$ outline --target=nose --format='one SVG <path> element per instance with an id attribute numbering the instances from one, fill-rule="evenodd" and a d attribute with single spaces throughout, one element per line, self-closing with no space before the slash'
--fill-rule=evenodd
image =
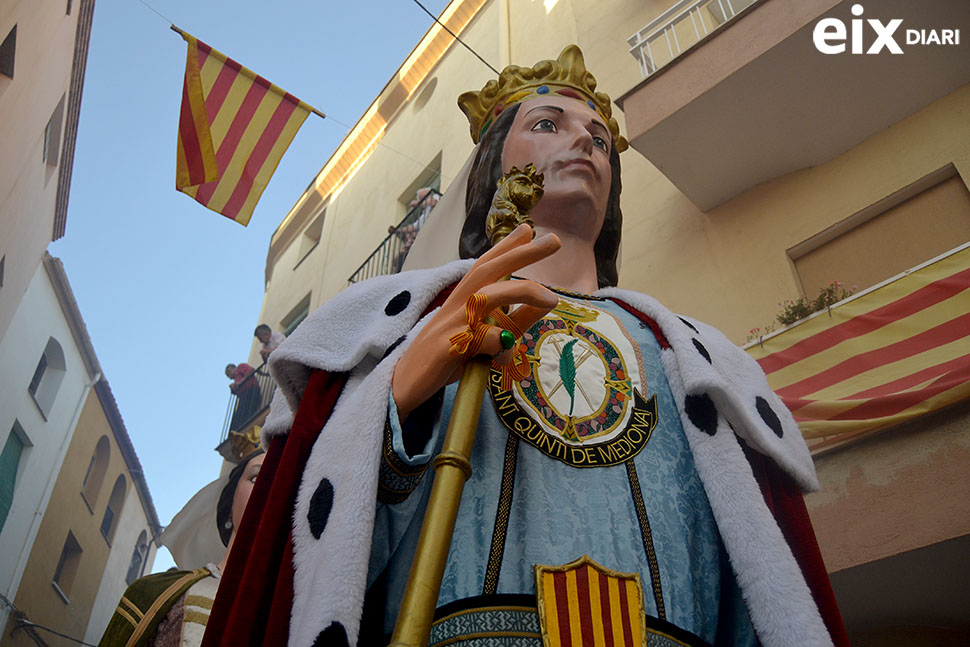
<path id="1" fill-rule="evenodd" d="M 578 127 L 574 133 L 572 141 L 570 145 L 570 149 L 580 151 L 587 155 L 591 155 L 594 147 L 593 136 L 586 128 Z"/>

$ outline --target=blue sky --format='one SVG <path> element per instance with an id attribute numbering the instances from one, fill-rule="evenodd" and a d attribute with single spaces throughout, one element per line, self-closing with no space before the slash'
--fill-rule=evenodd
<path id="1" fill-rule="evenodd" d="M 247 359 L 263 296 L 265 260 L 271 233 L 341 141 L 347 129 L 332 120 L 310 116 L 288 150 L 246 228 L 208 210 L 174 189 L 176 136 L 186 46 L 168 23 L 138 0 L 97 0 L 87 67 L 65 237 L 51 245 L 50 252 L 63 261 L 105 375 L 112 388 L 145 472 L 161 524 L 165 524 L 198 489 L 218 476 L 221 459 L 213 450 L 219 439 L 229 395 L 223 366 Z M 369 0 L 357 2 L 327 0 L 145 0 L 181 28 L 347 125 L 355 122 L 433 22 L 412 0 Z M 152 571 L 166 570 L 174 562 L 161 548 Z M 422 0 L 436 16 L 447 4 L 446 0 Z"/>

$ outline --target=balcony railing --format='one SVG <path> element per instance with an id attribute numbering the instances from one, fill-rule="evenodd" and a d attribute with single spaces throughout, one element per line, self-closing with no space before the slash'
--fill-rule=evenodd
<path id="1" fill-rule="evenodd" d="M 230 396 L 226 412 L 219 446 L 226 441 L 230 431 L 243 431 L 253 424 L 269 407 L 276 384 L 269 372 L 267 364 L 264 362 L 241 382 Z"/>
<path id="2" fill-rule="evenodd" d="M 392 229 L 382 242 L 347 280 L 351 284 L 376 276 L 397 273 L 402 268 L 408 252 L 428 214 L 442 194 L 432 188 L 416 206 L 411 207 L 404 219 Z"/>
<path id="3" fill-rule="evenodd" d="M 628 39 L 630 52 L 640 65 L 642 76 L 645 79 L 695 45 L 710 34 L 730 21 L 757 0 L 680 0 Z"/>

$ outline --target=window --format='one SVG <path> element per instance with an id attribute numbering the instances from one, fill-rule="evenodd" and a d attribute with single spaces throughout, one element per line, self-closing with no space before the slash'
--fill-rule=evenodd
<path id="1" fill-rule="evenodd" d="M 308 293 L 293 310 L 290 311 L 281 321 L 281 327 L 284 334 L 288 337 L 307 316 L 309 313 L 310 299 L 311 295 Z"/>
<path id="2" fill-rule="evenodd" d="M 101 525 L 101 531 L 109 544 L 112 542 L 124 501 L 126 493 L 126 481 L 124 475 L 119 475 L 112 490 Z"/>
<path id="3" fill-rule="evenodd" d="M 17 479 L 23 460 L 25 451 L 31 444 L 19 423 L 15 420 L 13 426 L 0 453 L 0 530 L 1 532 L 11 508 Z"/>
<path id="4" fill-rule="evenodd" d="M 30 383 L 28 386 L 28 392 L 32 395 L 36 395 L 38 389 L 46 372 L 47 366 L 47 357 L 46 354 L 41 356 Z"/>
<path id="5" fill-rule="evenodd" d="M 5 263 L 5 255 L 0 258 L 0 288 L 4 287 L 3 286 L 4 273 Z"/>
<path id="6" fill-rule="evenodd" d="M 315 217 L 308 227 L 304 231 L 300 241 L 299 260 L 296 265 L 297 267 L 306 257 L 319 243 L 321 238 L 324 221 L 326 213 L 326 208 L 319 215 Z"/>
<path id="7" fill-rule="evenodd" d="M 82 550 L 73 533 L 69 531 L 54 574 L 53 583 L 55 588 L 67 604 L 77 571 Z"/>
<path id="8" fill-rule="evenodd" d="M 64 115 L 64 109 L 65 95 L 62 95 L 44 130 L 43 159 L 47 165 L 52 167 L 57 166 L 58 160 L 62 126 Z"/>
<path id="9" fill-rule="evenodd" d="M 110 444 L 106 435 L 102 435 L 98 441 L 83 481 L 81 494 L 92 513 L 102 486 L 110 455 Z"/>
<path id="10" fill-rule="evenodd" d="M 953 167 L 948 165 L 861 211 L 789 250 L 805 295 L 813 299 L 830 281 L 837 280 L 861 291 L 941 254 L 970 239 L 970 192 Z"/>
<path id="11" fill-rule="evenodd" d="M 128 571 L 126 575 L 126 583 L 129 585 L 141 576 L 144 559 L 148 552 L 147 537 L 146 531 L 142 530 L 137 539 L 132 556 Z"/>
<path id="12" fill-rule="evenodd" d="M 45 419 L 49 414 L 66 370 L 64 354 L 61 346 L 55 338 L 50 337 L 44 351 L 39 360 L 28 387 L 28 391 L 31 395 Z"/>
<path id="13" fill-rule="evenodd" d="M 15 24 L 0 46 L 0 74 L 8 77 L 12 79 L 14 75 L 16 40 L 17 27 Z"/>

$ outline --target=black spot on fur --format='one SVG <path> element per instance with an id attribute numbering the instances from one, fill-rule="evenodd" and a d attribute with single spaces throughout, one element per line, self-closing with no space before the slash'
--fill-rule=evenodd
<path id="1" fill-rule="evenodd" d="M 400 337 L 387 348 L 382 357 L 383 359 L 389 356 L 405 339 L 407 335 L 403 335 Z"/>
<path id="2" fill-rule="evenodd" d="M 783 437 L 783 432 L 782 423 L 765 398 L 758 396 L 756 398 L 756 407 L 760 415 L 769 428 L 780 438 Z"/>
<path id="3" fill-rule="evenodd" d="M 327 524 L 333 505 L 334 489 L 329 479 L 323 478 L 311 498 L 309 509 L 307 516 L 311 532 L 316 540 L 320 538 Z"/>
<path id="4" fill-rule="evenodd" d="M 690 421 L 702 431 L 712 436 L 716 433 L 718 416 L 716 408 L 710 397 L 706 394 L 699 395 L 687 395 L 685 399 L 685 403 L 684 407 Z"/>
<path id="5" fill-rule="evenodd" d="M 312 647 L 348 647 L 348 639 L 344 628 L 341 623 L 334 621 L 327 628 L 320 632 L 314 641 Z"/>
<path id="6" fill-rule="evenodd" d="M 679 320 L 696 333 L 699 333 L 695 326 L 685 319 L 681 317 L 678 317 Z"/>
<path id="7" fill-rule="evenodd" d="M 692 339 L 693 344 L 695 348 L 699 353 L 702 356 L 709 362 L 707 363 L 712 363 L 711 357 L 709 353 L 702 343 L 696 339 Z"/>
<path id="8" fill-rule="evenodd" d="M 411 299 L 411 295 L 409 291 L 405 290 L 393 297 L 388 303 L 385 308 L 385 314 L 389 316 L 394 316 L 399 314 L 405 310 L 409 304 Z"/>

